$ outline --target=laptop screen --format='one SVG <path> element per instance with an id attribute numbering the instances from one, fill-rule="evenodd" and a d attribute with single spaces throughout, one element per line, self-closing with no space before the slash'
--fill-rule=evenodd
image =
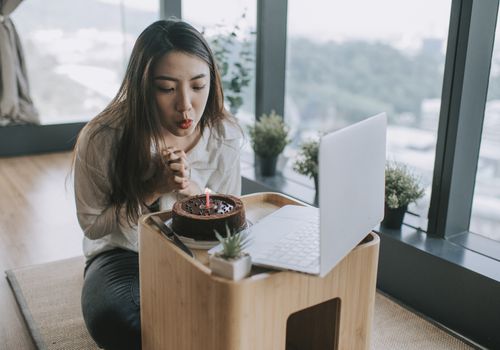
<path id="1" fill-rule="evenodd" d="M 386 152 L 386 116 L 384 112 L 357 123 L 323 136 L 320 143 L 319 154 L 319 196 L 320 218 L 320 275 L 324 276 L 344 257 L 382 220 L 384 213 L 385 172 Z"/>

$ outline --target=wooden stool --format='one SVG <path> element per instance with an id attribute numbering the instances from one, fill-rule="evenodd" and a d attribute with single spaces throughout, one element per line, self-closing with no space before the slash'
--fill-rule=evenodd
<path id="1" fill-rule="evenodd" d="M 206 251 L 195 250 L 196 259 L 192 259 L 171 243 L 149 224 L 148 215 L 140 219 L 139 231 L 140 237 L 139 249 L 142 338 L 143 349 L 210 350 L 369 349 L 374 306 L 379 245 L 379 237 L 372 232 L 324 278 L 288 271 L 276 271 L 254 267 L 250 276 L 238 282 L 234 282 L 211 275 Z M 304 205 L 289 197 L 275 193 L 261 193 L 243 196 L 247 218 L 254 223 L 264 216 L 286 204 Z M 170 217 L 170 212 L 162 212 L 161 216 L 165 221 Z"/>

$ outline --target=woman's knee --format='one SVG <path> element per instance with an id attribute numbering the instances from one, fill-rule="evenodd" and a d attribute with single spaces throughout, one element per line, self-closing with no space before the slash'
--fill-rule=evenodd
<path id="1" fill-rule="evenodd" d="M 99 258 L 92 262 L 87 272 L 83 286 L 81 304 L 85 323 L 90 334 L 99 346 L 109 349 L 140 349 L 141 338 L 140 321 L 139 290 L 137 259 L 132 259 L 126 254 L 116 254 L 112 252 Z"/>
<path id="2" fill-rule="evenodd" d="M 141 333 L 140 314 L 139 310 L 135 308 L 131 308 L 117 302 L 106 305 L 100 304 L 94 305 L 90 305 L 82 303 L 82 309 L 85 323 L 90 334 L 97 344 L 105 349 L 111 350 L 118 349 L 140 349 L 141 343 Z"/>

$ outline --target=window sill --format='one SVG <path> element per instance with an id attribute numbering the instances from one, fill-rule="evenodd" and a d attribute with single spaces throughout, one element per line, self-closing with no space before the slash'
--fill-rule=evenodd
<path id="1" fill-rule="evenodd" d="M 433 257 L 467 270 L 489 278 L 500 283 L 500 261 L 475 251 L 468 249 L 454 239 L 444 239 L 437 237 L 432 237 L 421 231 L 404 224 L 401 230 L 392 230 L 378 226 L 374 231 L 387 239 L 398 241 Z"/>
<path id="2" fill-rule="evenodd" d="M 500 241 L 493 240 L 491 239 L 472 232 L 465 232 L 454 236 L 447 239 L 452 242 L 461 246 L 469 250 L 485 256 L 495 260 L 500 263 Z"/>
<path id="3" fill-rule="evenodd" d="M 85 125 L 85 122 L 58 124 L 48 125 L 16 125 L 0 127 L 0 157 L 11 156 L 18 156 L 43 153 L 65 151 L 73 148 L 78 134 Z"/>
<path id="4" fill-rule="evenodd" d="M 317 206 L 317 201 L 315 188 L 312 180 L 310 180 L 310 185 L 305 184 L 304 178 L 297 174 L 295 176 L 291 174 L 291 169 L 286 169 L 282 172 L 278 170 L 276 176 L 264 177 L 259 174 L 259 169 L 255 168 L 253 162 L 251 163 L 246 159 L 241 162 L 241 172 L 244 186 L 244 193 L 248 193 L 260 191 L 269 191 L 282 193 L 309 204 Z M 248 190 L 250 185 L 251 191 Z"/>

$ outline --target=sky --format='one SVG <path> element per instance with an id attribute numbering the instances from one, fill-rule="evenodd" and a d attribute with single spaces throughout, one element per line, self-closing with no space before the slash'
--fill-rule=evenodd
<path id="1" fill-rule="evenodd" d="M 412 1 L 390 0 L 347 0 L 343 1 L 319 0 L 288 0 L 288 32 L 294 36 L 304 36 L 321 41 L 355 39 L 401 40 L 403 36 L 411 38 L 433 37 L 446 38 L 448 30 L 451 0 L 426 0 Z M 256 0 L 213 0 L 209 1 L 191 0 L 183 0 L 183 17 L 187 20 L 207 26 L 211 24 L 225 22 L 231 24 L 239 18 L 242 12 L 246 7 L 248 23 L 255 29 L 256 24 Z"/>
<path id="2" fill-rule="evenodd" d="M 394 43 L 400 47 L 412 47 L 423 38 L 435 38 L 446 39 L 448 30 L 451 0 L 421 0 L 417 1 L 399 0 L 335 0 L 288 0 L 288 31 L 290 36 L 302 36 L 319 41 L 340 41 L 357 39 L 386 41 Z M 257 0 L 182 0 L 182 17 L 200 29 L 218 24 L 225 24 L 229 26 L 238 23 L 244 31 L 254 30 L 256 26 Z M 118 4 L 122 3 L 127 7 L 148 11 L 158 11 L 159 5 L 159 0 L 99 0 L 105 3 Z M 245 11 L 248 19 L 241 21 L 241 15 Z"/>

